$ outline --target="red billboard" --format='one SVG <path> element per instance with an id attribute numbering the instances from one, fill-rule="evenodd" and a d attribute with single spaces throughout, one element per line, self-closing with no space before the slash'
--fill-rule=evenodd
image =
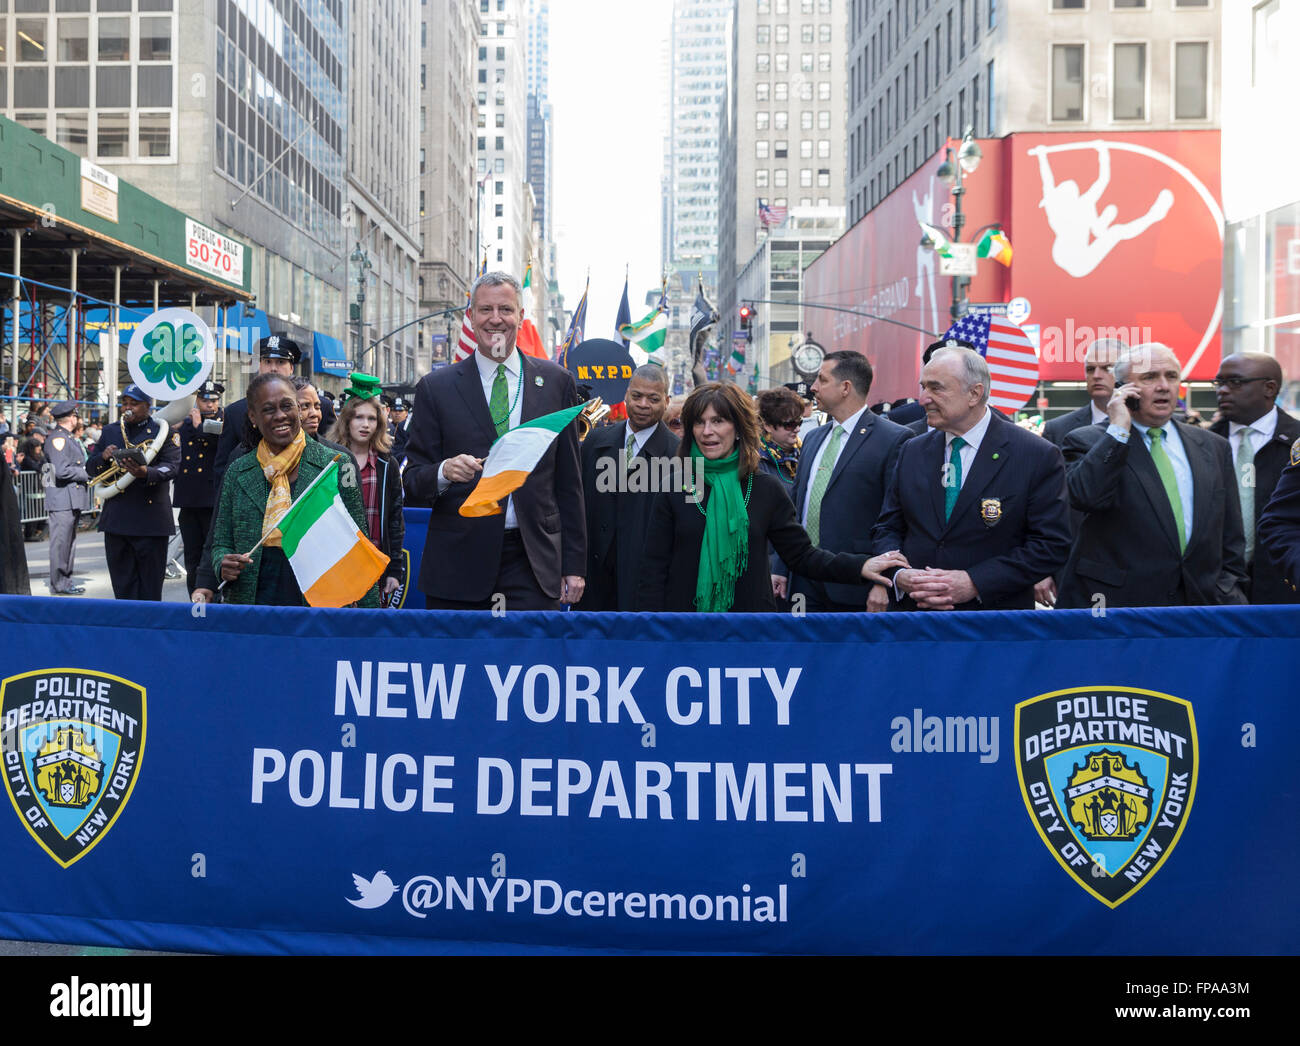
<path id="1" fill-rule="evenodd" d="M 1031 311 L 1021 322 L 1038 340 L 1042 380 L 1082 380 L 1082 357 L 1095 337 L 1119 337 L 1128 342 L 1157 341 L 1170 345 L 1183 362 L 1186 378 L 1207 380 L 1215 373 L 1220 355 L 1219 326 L 1222 314 L 1222 215 L 1219 203 L 1219 135 L 1218 131 L 1113 134 L 1022 134 L 981 142 L 983 161 L 965 180 L 963 241 L 975 240 L 983 226 L 1000 224 L 1014 247 L 1011 267 L 983 258 L 969 290 L 970 302 L 1003 302 L 1023 298 Z M 805 313 L 808 330 L 829 349 L 853 348 L 868 353 L 878 375 L 872 399 L 915 395 L 920 351 L 950 324 L 951 278 L 940 277 L 935 252 L 920 246 L 922 221 L 951 233 L 954 210 L 950 190 L 934 176 L 943 157 L 932 158 L 814 262 L 805 275 L 805 301 L 853 309 L 869 317 L 809 308 Z"/>

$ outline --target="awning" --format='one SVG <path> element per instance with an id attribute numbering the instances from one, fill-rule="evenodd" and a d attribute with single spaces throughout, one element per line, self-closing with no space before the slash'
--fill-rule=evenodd
<path id="1" fill-rule="evenodd" d="M 342 377 L 347 377 L 352 368 L 351 362 L 347 357 L 342 343 L 339 339 L 314 331 L 313 340 L 313 372 Z"/>
<path id="2" fill-rule="evenodd" d="M 250 316 L 241 306 L 233 306 L 224 310 L 225 331 L 224 344 L 226 348 L 242 355 L 255 355 L 260 341 L 271 334 L 271 327 L 266 313 L 260 309 L 255 309 Z M 222 334 L 219 330 L 215 332 L 218 346 L 223 344 Z"/>

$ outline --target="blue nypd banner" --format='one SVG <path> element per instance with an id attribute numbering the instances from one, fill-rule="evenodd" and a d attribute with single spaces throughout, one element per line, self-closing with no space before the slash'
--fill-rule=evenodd
<path id="1" fill-rule="evenodd" d="M 0 597 L 0 721 L 7 809 L 0 810 L 0 937 L 209 952 L 682 951 L 1107 955 L 1293 953 L 1300 942 L 1293 876 L 1300 850 L 1294 762 L 1300 712 L 1292 699 L 1300 608 L 1241 608 L 837 617 L 411 613 L 211 607 Z"/>

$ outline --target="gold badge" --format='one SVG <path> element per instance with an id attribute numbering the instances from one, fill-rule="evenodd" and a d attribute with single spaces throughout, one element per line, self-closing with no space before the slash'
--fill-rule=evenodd
<path id="1" fill-rule="evenodd" d="M 997 498 L 987 498 L 981 499 L 980 510 L 980 517 L 987 527 L 991 527 L 997 524 L 1000 520 L 1002 512 L 1001 500 Z"/>
<path id="2" fill-rule="evenodd" d="M 1290 465 L 1300 465 L 1300 439 L 1297 439 L 1292 446 L 1290 454 Z"/>

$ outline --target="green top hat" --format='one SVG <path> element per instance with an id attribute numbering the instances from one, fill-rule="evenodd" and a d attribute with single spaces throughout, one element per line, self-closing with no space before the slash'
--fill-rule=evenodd
<path id="1" fill-rule="evenodd" d="M 349 376 L 351 384 L 343 392 L 344 399 L 359 399 L 366 400 L 378 397 L 382 394 L 380 379 L 374 376 L 358 372 L 352 372 Z"/>

